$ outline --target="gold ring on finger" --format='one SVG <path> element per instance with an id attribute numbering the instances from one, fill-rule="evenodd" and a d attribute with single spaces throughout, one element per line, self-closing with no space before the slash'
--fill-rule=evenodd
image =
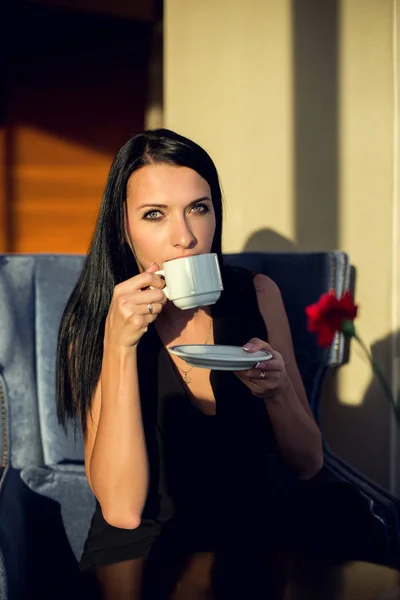
<path id="1" fill-rule="evenodd" d="M 259 379 L 265 379 L 266 375 L 266 371 L 261 371 L 261 373 L 259 375 Z"/>

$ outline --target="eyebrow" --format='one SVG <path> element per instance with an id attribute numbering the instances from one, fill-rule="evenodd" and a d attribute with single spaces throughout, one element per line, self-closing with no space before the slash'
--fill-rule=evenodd
<path id="1" fill-rule="evenodd" d="M 145 204 L 138 207 L 138 211 L 139 210 L 146 208 L 160 208 L 164 209 L 168 208 L 168 206 L 164 204 L 150 203 L 152 204 Z M 197 203 L 204 201 L 210 201 L 211 203 L 211 199 L 207 196 L 202 196 L 204 197 L 197 198 L 197 199 L 190 202 L 188 206 L 192 206 L 196 204 Z"/>

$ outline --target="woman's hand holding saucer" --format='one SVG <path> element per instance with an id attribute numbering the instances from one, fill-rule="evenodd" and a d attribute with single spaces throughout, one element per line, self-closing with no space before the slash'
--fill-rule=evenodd
<path id="1" fill-rule="evenodd" d="M 256 396 L 260 398 L 275 398 L 280 396 L 286 388 L 288 381 L 284 361 L 281 355 L 271 347 L 268 343 L 257 338 L 253 338 L 242 348 L 251 355 L 251 353 L 259 351 L 266 351 L 272 354 L 272 358 L 258 363 L 254 368 L 235 372 L 237 376 L 251 391 Z"/>

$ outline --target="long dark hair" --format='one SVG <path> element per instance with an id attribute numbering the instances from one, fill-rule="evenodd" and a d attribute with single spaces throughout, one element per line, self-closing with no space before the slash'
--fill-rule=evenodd
<path id="1" fill-rule="evenodd" d="M 125 235 L 125 218 L 127 187 L 130 174 L 146 165 L 160 163 L 188 167 L 196 171 L 210 186 L 216 221 L 216 228 L 211 252 L 217 253 L 222 262 L 221 244 L 222 228 L 222 197 L 217 170 L 212 160 L 205 150 L 192 141 L 167 129 L 156 129 L 142 132 L 132 137 L 118 152 L 111 166 L 95 230 L 82 272 L 65 308 L 59 329 L 56 368 L 56 384 L 57 412 L 59 421 L 66 429 L 69 419 L 81 425 L 84 435 L 87 429 L 87 415 L 95 389 L 100 376 L 103 353 L 103 340 L 105 323 L 114 288 L 119 283 L 139 273 L 138 266 Z"/>

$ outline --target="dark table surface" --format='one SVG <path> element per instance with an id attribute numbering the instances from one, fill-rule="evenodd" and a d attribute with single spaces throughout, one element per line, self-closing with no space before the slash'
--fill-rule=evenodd
<path id="1" fill-rule="evenodd" d="M 335 564 L 308 558 L 300 558 L 296 557 L 287 571 L 287 578 L 281 600 L 400 600 L 400 572 L 384 566 L 363 562 L 348 562 Z"/>
<path id="2" fill-rule="evenodd" d="M 209 589 L 207 578 L 203 576 L 207 569 L 205 556 L 203 564 L 201 558 L 197 567 L 190 571 L 190 577 L 183 577 L 174 592 L 169 596 L 170 600 L 217 600 L 221 599 L 232 600 L 239 598 L 243 600 L 391 600 L 400 600 L 400 573 L 392 568 L 365 562 L 330 562 L 314 558 L 289 555 L 274 557 L 267 567 L 242 564 L 238 561 L 235 568 L 229 567 L 223 569 L 222 586 L 219 593 Z"/>

